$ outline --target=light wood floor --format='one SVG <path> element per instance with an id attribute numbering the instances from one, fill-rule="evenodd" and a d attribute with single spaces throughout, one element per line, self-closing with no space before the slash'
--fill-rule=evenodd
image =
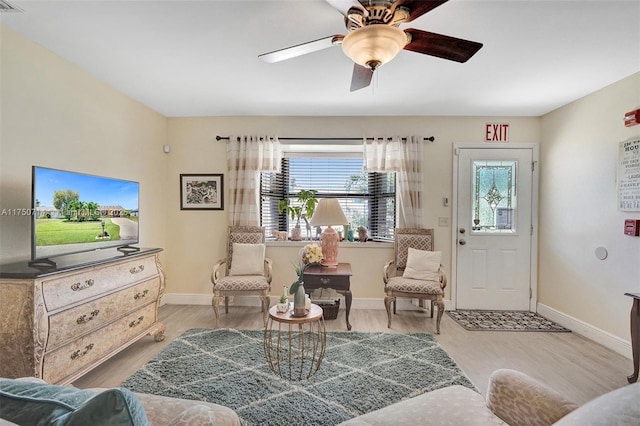
<path id="1" fill-rule="evenodd" d="M 488 379 L 494 369 L 503 368 L 516 369 L 548 384 L 578 403 L 583 403 L 597 396 L 627 384 L 626 378 L 633 370 L 632 361 L 604 347 L 574 333 L 466 331 L 445 314 L 442 319 L 441 334 L 435 337 L 484 395 Z M 165 341 L 158 343 L 150 336 L 143 338 L 96 369 L 74 382 L 80 388 L 117 386 L 147 362 L 157 353 L 185 331 L 192 328 L 215 328 L 215 318 L 211 306 L 165 305 L 160 308 L 160 318 L 167 328 Z M 435 321 L 422 311 L 399 311 L 393 318 L 392 329 L 387 329 L 387 319 L 385 310 L 352 310 L 350 317 L 352 331 L 375 332 L 422 332 L 435 333 Z M 229 315 L 221 314 L 220 327 L 240 329 L 262 329 L 262 317 L 258 307 L 230 307 Z M 337 320 L 326 320 L 327 331 L 346 331 L 344 311 L 340 310 Z"/>

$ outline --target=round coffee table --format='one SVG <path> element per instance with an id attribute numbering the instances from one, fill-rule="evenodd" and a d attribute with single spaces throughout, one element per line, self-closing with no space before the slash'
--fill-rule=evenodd
<path id="1" fill-rule="evenodd" d="M 312 377 L 318 369 L 322 361 L 326 347 L 326 332 L 322 308 L 312 303 L 309 312 L 304 316 L 297 317 L 293 315 L 293 307 L 287 313 L 278 313 L 275 305 L 269 309 L 269 316 L 264 333 L 264 350 L 269 365 L 272 371 L 282 377 L 291 380 L 300 380 Z"/>

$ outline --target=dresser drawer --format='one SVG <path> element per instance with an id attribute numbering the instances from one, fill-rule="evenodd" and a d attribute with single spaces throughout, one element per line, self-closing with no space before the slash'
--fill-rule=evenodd
<path id="1" fill-rule="evenodd" d="M 118 348 L 131 339 L 142 333 L 156 322 L 156 310 L 155 303 L 151 303 L 117 321 L 76 340 L 51 352 L 45 353 L 43 361 L 43 379 L 49 383 L 56 383 L 68 376 L 96 362 Z"/>
<path id="2" fill-rule="evenodd" d="M 329 288 L 337 290 L 350 290 L 350 276 L 339 276 L 327 274 L 318 275 L 312 274 L 304 274 L 304 284 L 305 290 L 311 290 L 321 288 Z"/>
<path id="3" fill-rule="evenodd" d="M 47 351 L 51 350 L 64 343 L 114 320 L 123 315 L 135 310 L 148 303 L 157 299 L 160 287 L 160 278 L 156 277 L 149 280 L 84 304 L 50 316 L 49 321 L 50 336 L 47 345 Z"/>
<path id="4" fill-rule="evenodd" d="M 48 311 L 53 311 L 114 290 L 120 287 L 152 277 L 157 276 L 159 273 L 154 256 L 150 256 L 131 259 L 126 262 L 120 262 L 110 265 L 96 267 L 92 269 L 86 269 L 78 273 L 72 273 L 42 281 L 42 287 L 45 304 Z"/>

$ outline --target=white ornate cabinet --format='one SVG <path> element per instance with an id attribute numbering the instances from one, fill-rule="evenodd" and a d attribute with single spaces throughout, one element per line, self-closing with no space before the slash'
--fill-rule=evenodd
<path id="1" fill-rule="evenodd" d="M 165 276 L 158 258 L 159 249 L 142 249 L 137 252 L 89 262 L 82 266 L 60 265 L 53 270 L 41 271 L 18 264 L 0 266 L 0 377 L 12 378 L 27 376 L 39 377 L 50 383 L 68 384 L 146 335 L 153 334 L 156 341 L 163 341 L 165 328 L 158 320 L 158 309 L 165 285 Z"/>

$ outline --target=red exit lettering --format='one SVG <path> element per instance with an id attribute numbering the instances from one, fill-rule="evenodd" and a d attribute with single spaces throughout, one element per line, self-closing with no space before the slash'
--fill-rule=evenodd
<path id="1" fill-rule="evenodd" d="M 508 136 L 509 124 L 499 124 L 487 123 L 485 131 L 485 142 L 508 142 Z"/>

